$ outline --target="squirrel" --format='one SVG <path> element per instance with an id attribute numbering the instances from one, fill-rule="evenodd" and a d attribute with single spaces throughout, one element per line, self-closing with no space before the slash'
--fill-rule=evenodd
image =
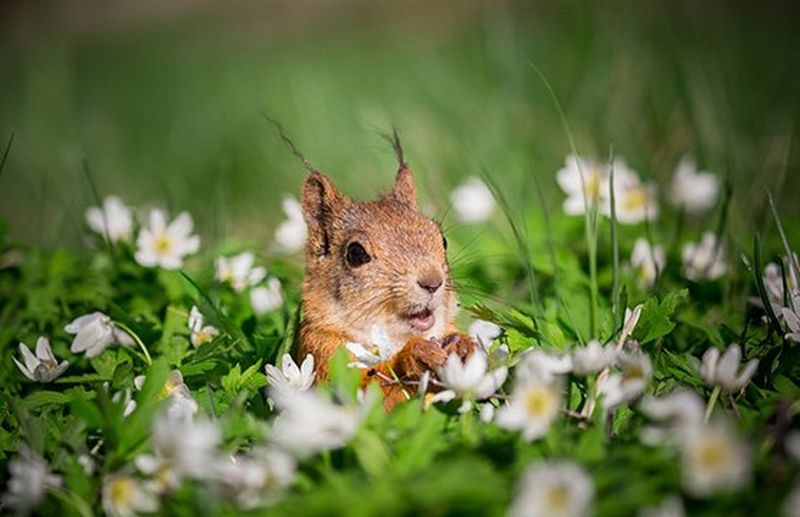
<path id="1" fill-rule="evenodd" d="M 454 322 L 457 306 L 446 253 L 447 243 L 439 224 L 418 211 L 416 181 L 404 158 L 396 132 L 392 141 L 399 165 L 392 191 L 373 201 L 360 202 L 343 195 L 326 175 L 310 168 L 302 189 L 302 210 L 308 231 L 305 255 L 305 277 L 302 289 L 303 318 L 299 330 L 299 359 L 309 354 L 314 357 L 317 381 L 327 379 L 329 362 L 338 349 L 352 342 L 373 347 L 371 332 L 376 326 L 385 332 L 397 351 L 382 363 L 361 369 L 362 387 L 373 381 L 379 382 L 385 394 L 384 407 L 388 411 L 417 390 L 416 386 L 425 371 L 436 372 L 453 352 L 464 360 L 475 350 L 475 344 L 470 337 L 458 332 Z"/>

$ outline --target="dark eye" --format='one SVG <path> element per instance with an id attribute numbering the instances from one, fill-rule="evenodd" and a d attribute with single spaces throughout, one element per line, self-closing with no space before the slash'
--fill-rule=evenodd
<path id="1" fill-rule="evenodd" d="M 371 261 L 371 257 L 360 243 L 356 242 L 351 242 L 347 247 L 345 257 L 347 263 L 349 267 L 354 268 L 361 266 Z"/>
<path id="2" fill-rule="evenodd" d="M 446 251 L 448 247 L 448 242 L 445 236 L 444 235 L 442 236 L 443 242 L 443 246 Z"/>

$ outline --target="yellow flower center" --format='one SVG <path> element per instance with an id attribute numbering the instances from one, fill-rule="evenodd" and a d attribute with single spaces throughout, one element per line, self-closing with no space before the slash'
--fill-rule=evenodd
<path id="1" fill-rule="evenodd" d="M 623 207 L 627 210 L 631 211 L 641 209 L 647 205 L 648 199 L 648 195 L 646 189 L 639 187 L 631 189 L 625 193 L 623 204 Z"/>
<path id="2" fill-rule="evenodd" d="M 562 513 L 569 509 L 570 495 L 570 490 L 563 484 L 559 483 L 549 489 L 546 495 L 546 504 L 549 510 L 554 513 Z"/>
<path id="3" fill-rule="evenodd" d="M 726 450 L 723 445 L 715 441 L 707 440 L 698 447 L 697 454 L 697 458 L 701 466 L 708 470 L 717 471 L 722 470 L 727 462 L 728 455 Z"/>
<path id="4" fill-rule="evenodd" d="M 115 507 L 126 507 L 130 504 L 134 491 L 134 484 L 133 480 L 127 477 L 120 477 L 113 479 L 110 483 L 110 499 Z"/>
<path id="5" fill-rule="evenodd" d="M 162 255 L 168 253 L 172 248 L 172 241 L 167 234 L 159 234 L 155 239 L 154 244 L 154 248 L 156 253 Z"/>
<path id="6" fill-rule="evenodd" d="M 536 416 L 545 416 L 551 412 L 554 404 L 553 396 L 547 389 L 540 387 L 534 387 L 529 390 L 525 397 L 526 407 L 530 414 Z"/>
<path id="7" fill-rule="evenodd" d="M 372 345 L 369 349 L 368 347 L 368 352 L 372 355 L 376 356 L 380 356 L 380 348 L 376 345 Z"/>
<path id="8" fill-rule="evenodd" d="M 594 170 L 590 170 L 586 176 L 585 183 L 585 189 L 587 198 L 591 200 L 595 200 L 599 197 L 602 179 L 602 175 L 598 171 Z"/>
<path id="9" fill-rule="evenodd" d="M 626 365 L 623 373 L 625 378 L 631 380 L 640 379 L 644 379 L 645 375 L 644 371 L 640 363 L 636 362 L 631 362 Z"/>
<path id="10" fill-rule="evenodd" d="M 158 399 L 161 400 L 171 395 L 183 382 L 175 382 L 172 380 L 168 380 L 162 389 L 158 392 Z"/>

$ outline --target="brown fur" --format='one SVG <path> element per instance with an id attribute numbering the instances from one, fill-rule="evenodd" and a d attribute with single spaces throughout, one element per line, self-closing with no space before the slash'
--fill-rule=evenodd
<path id="1" fill-rule="evenodd" d="M 308 232 L 306 251 L 306 271 L 302 299 L 304 314 L 299 337 L 299 360 L 311 353 L 315 359 L 317 379 L 326 379 L 328 372 L 328 364 L 337 349 L 350 342 L 370 344 L 370 332 L 374 324 L 382 327 L 394 342 L 405 345 L 385 363 L 362 371 L 363 384 L 378 379 L 386 393 L 385 406 L 389 409 L 415 390 L 415 386 L 386 381 L 383 377 L 398 377 L 403 381 L 416 381 L 426 369 L 434 371 L 445 362 L 448 353 L 455 352 L 465 358 L 475 346 L 468 337 L 455 333 L 454 320 L 457 309 L 442 234 L 438 224 L 418 212 L 415 180 L 398 150 L 400 165 L 392 191 L 375 201 L 359 202 L 344 196 L 325 175 L 315 172 L 309 174 L 303 187 L 302 206 Z M 345 260 L 347 245 L 354 241 L 360 243 L 371 257 L 371 261 L 354 269 Z M 435 318 L 433 327 L 424 333 L 412 328 L 408 315 L 431 309 Z M 432 294 L 422 286 L 442 280 L 442 286 Z"/>

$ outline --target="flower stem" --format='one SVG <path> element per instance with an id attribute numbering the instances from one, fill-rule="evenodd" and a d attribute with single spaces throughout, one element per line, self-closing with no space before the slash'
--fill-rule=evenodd
<path id="1" fill-rule="evenodd" d="M 410 400 L 411 397 L 405 388 L 404 384 L 400 380 L 396 373 L 390 364 L 387 361 L 386 365 L 389 372 L 394 380 L 399 384 L 404 395 L 406 400 Z"/>
<path id="2" fill-rule="evenodd" d="M 715 386 L 714 390 L 713 390 L 711 395 L 707 404 L 705 415 L 705 421 L 709 420 L 720 394 L 721 390 L 720 386 Z"/>
<path id="3" fill-rule="evenodd" d="M 137 334 L 129 327 L 125 324 L 121 322 L 114 320 L 114 324 L 124 331 L 136 342 L 138 346 L 141 350 L 144 356 L 145 361 L 148 367 L 152 366 L 152 361 L 151 357 L 147 348 Z"/>

